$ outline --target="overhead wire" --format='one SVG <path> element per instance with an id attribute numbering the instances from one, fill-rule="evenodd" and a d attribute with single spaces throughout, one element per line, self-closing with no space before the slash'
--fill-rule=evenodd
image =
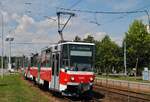
<path id="1" fill-rule="evenodd" d="M 105 25 L 105 24 L 113 22 L 124 18 L 130 15 L 126 14 L 123 14 L 123 15 L 110 20 L 109 20 L 102 24 L 100 25 Z M 150 7 L 150 3 L 149 5 L 147 5 L 137 9 L 135 10 L 139 10 L 144 9 Z M 144 10 L 143 11 L 144 13 Z"/>
<path id="2" fill-rule="evenodd" d="M 113 11 L 96 11 L 86 10 L 74 9 L 60 8 L 58 6 L 58 9 L 63 10 L 77 12 L 86 13 L 90 13 L 95 14 L 93 13 L 99 14 L 97 13 L 104 14 L 125 14 L 129 13 L 127 14 L 132 13 L 137 13 L 144 12 L 144 10 L 128 11 L 117 11 L 119 12 L 115 11 L 117 12 Z"/>
<path id="3" fill-rule="evenodd" d="M 79 0 L 73 4 L 68 8 L 71 9 L 78 5 L 82 0 Z M 46 17 L 54 21 L 58 21 L 57 20 L 50 17 Z M 57 6 L 56 9 L 58 8 Z"/>
<path id="4" fill-rule="evenodd" d="M 98 22 L 97 18 L 97 14 L 95 12 L 94 17 L 94 21 L 89 21 L 92 23 L 96 24 L 98 26 L 102 25 Z"/>
<path id="5" fill-rule="evenodd" d="M 95 14 L 95 15 L 100 13 L 101 14 L 123 14 L 125 15 L 116 18 L 108 21 L 103 24 L 99 24 L 94 17 L 95 21 L 89 21 L 89 23 L 93 23 L 99 25 L 97 26 L 103 25 L 107 23 L 109 23 L 113 21 L 120 20 L 118 19 L 122 19 L 127 16 L 128 16 L 128 14 L 140 13 L 144 13 L 147 10 L 140 10 L 148 7 L 150 6 L 150 5 L 146 5 L 146 6 L 140 8 L 133 11 L 120 11 L 122 12 L 118 11 L 120 12 L 105 11 L 95 11 L 87 10 L 73 9 L 59 8 L 57 8 L 57 9 L 70 11 L 84 13 L 90 13 Z"/>
<path id="6" fill-rule="evenodd" d="M 73 4 L 68 8 L 71 9 L 78 5 L 82 0 L 79 0 Z"/>
<path id="7" fill-rule="evenodd" d="M 87 21 L 90 23 L 96 24 L 98 26 L 102 25 L 99 23 L 98 22 L 96 18 L 96 14 L 118 14 L 116 15 L 124 14 L 128 14 L 139 13 L 146 12 L 144 10 L 140 10 L 130 11 L 121 11 L 117 12 L 109 11 L 96 11 L 86 10 L 74 9 L 60 8 L 56 8 L 58 9 L 66 11 L 78 12 L 83 13 L 87 13 L 94 14 L 95 18 L 94 16 L 95 21 Z M 123 17 L 119 17 L 119 19 L 121 18 Z"/>
<path id="8" fill-rule="evenodd" d="M 46 18 L 52 20 L 56 22 L 58 20 L 56 19 L 55 19 L 49 16 L 43 16 Z"/>

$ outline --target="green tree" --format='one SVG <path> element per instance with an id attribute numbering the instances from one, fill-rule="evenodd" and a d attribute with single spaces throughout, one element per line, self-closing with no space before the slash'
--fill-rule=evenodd
<path id="1" fill-rule="evenodd" d="M 116 70 L 119 64 L 120 60 L 120 59 L 119 55 L 121 50 L 120 49 L 120 48 L 115 42 L 111 41 L 110 37 L 107 35 L 102 39 L 102 41 L 95 42 L 97 43 L 96 46 L 96 66 L 99 67 L 101 68 L 99 69 L 103 72 L 107 72 L 105 73 L 111 72 L 114 67 L 115 69 Z"/>
<path id="2" fill-rule="evenodd" d="M 79 36 L 75 36 L 74 41 L 77 42 L 81 42 L 81 38 Z"/>
<path id="3" fill-rule="evenodd" d="M 83 40 L 84 42 L 91 43 L 95 43 L 94 37 L 90 35 L 89 35 L 84 39 Z"/>
<path id="4" fill-rule="evenodd" d="M 129 27 L 128 33 L 127 31 L 126 33 L 126 37 L 125 35 L 124 41 L 126 42 L 127 52 L 127 67 L 131 69 L 132 68 L 136 68 L 137 70 L 137 74 L 141 74 L 141 72 L 143 69 L 143 67 L 148 67 L 150 63 L 150 33 L 149 35 L 146 29 L 146 27 L 142 22 L 142 21 L 135 20 Z"/>

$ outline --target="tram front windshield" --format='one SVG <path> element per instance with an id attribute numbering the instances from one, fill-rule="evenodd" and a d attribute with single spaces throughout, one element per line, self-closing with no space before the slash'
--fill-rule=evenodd
<path id="1" fill-rule="evenodd" d="M 69 60 L 68 60 L 70 64 L 70 66 L 68 70 L 75 71 L 92 71 L 93 63 L 93 51 L 94 47 L 93 45 L 89 45 L 73 44 L 68 44 L 70 45 L 66 45 L 69 51 L 67 52 L 69 52 L 68 56 Z"/>

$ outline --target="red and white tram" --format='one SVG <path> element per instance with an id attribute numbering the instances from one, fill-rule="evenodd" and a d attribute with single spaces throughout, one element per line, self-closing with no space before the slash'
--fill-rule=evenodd
<path id="1" fill-rule="evenodd" d="M 26 70 L 24 76 L 31 79 L 38 84 L 42 85 L 44 87 L 48 88 L 48 89 L 57 91 L 61 93 L 63 94 L 61 95 L 74 96 L 78 96 L 87 92 L 87 93 L 92 91 L 93 84 L 94 78 L 94 74 L 93 70 L 94 66 L 94 59 L 95 45 L 92 43 L 72 42 L 62 42 L 64 43 L 59 43 L 51 46 L 43 50 L 42 50 L 41 54 L 36 54 L 31 57 L 31 64 Z"/>

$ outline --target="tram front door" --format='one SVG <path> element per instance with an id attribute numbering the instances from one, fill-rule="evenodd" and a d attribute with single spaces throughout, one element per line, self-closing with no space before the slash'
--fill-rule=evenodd
<path id="1" fill-rule="evenodd" d="M 59 75 L 58 77 L 59 73 L 59 69 L 60 63 L 59 64 L 60 60 L 59 55 L 61 54 L 57 53 L 53 53 L 52 56 L 53 57 L 52 64 L 52 79 L 51 88 L 57 90 L 59 89 Z"/>

